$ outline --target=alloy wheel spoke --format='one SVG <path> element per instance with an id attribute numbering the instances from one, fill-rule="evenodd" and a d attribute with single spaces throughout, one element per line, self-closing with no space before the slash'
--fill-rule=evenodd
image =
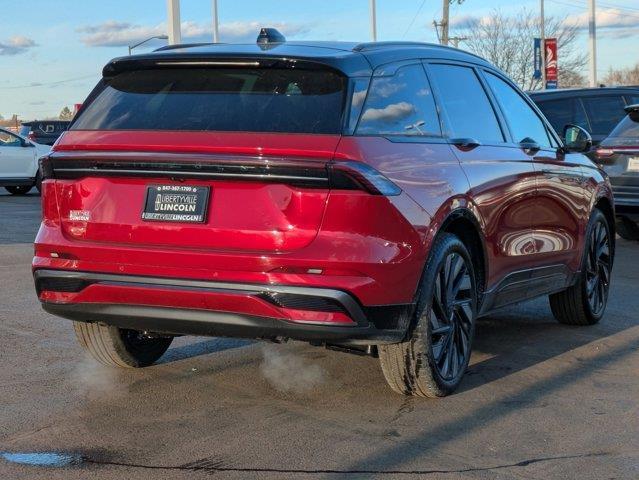
<path id="1" fill-rule="evenodd" d="M 455 285 L 455 280 L 458 272 L 460 268 L 460 258 L 457 254 L 452 254 L 447 257 L 446 262 L 446 276 L 445 274 L 446 286 L 447 302 L 451 302 L 454 300 L 456 293 L 454 290 Z"/>
<path id="2" fill-rule="evenodd" d="M 444 306 L 444 301 L 442 297 L 442 290 L 440 282 L 436 281 L 435 284 L 435 291 L 433 296 L 432 305 L 433 314 L 436 315 L 438 322 L 445 321 L 446 317 L 446 310 Z"/>
<path id="3" fill-rule="evenodd" d="M 436 277 L 430 313 L 431 317 L 430 321 L 432 350 L 434 361 L 441 377 L 447 380 L 455 379 L 460 373 L 470 353 L 471 338 L 474 306 L 473 287 L 467 263 L 461 255 L 455 252 L 448 255 L 444 261 Z"/>
<path id="4" fill-rule="evenodd" d="M 588 300 L 593 314 L 600 314 L 605 307 L 610 280 L 610 244 L 608 231 L 602 222 L 598 222 L 593 230 L 590 240 L 586 279 L 586 291 Z"/>

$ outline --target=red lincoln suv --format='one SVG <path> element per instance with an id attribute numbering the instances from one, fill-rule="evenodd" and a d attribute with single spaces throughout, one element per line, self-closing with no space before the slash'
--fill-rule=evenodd
<path id="1" fill-rule="evenodd" d="M 178 45 L 147 54 L 114 59 L 104 67 L 103 77 L 50 154 L 41 160 L 43 220 L 35 242 L 33 269 L 37 293 L 45 311 L 73 320 L 79 342 L 99 361 L 124 368 L 150 365 L 166 351 L 174 335 L 234 336 L 279 341 L 291 339 L 378 356 L 391 389 L 407 395 L 444 396 L 456 389 L 468 365 L 476 320 L 502 306 L 548 294 L 555 318 L 566 324 L 593 325 L 602 317 L 607 301 L 614 250 L 614 208 L 610 185 L 604 174 L 580 152 L 589 147 L 589 135 L 577 126 L 568 126 L 561 139 L 530 100 L 505 75 L 480 58 L 451 48 L 419 43 L 288 43 L 276 32 L 265 28 L 254 45 Z"/>

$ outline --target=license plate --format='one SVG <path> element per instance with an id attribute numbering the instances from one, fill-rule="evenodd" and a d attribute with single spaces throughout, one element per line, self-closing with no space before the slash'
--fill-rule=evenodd
<path id="1" fill-rule="evenodd" d="M 205 222 L 210 188 L 206 186 L 168 185 L 152 185 L 147 187 L 147 191 L 146 198 L 142 215 L 142 220 L 174 222 L 201 223 Z"/>
<path id="2" fill-rule="evenodd" d="M 639 172 L 639 157 L 630 157 L 628 161 L 627 171 L 638 172 Z"/>

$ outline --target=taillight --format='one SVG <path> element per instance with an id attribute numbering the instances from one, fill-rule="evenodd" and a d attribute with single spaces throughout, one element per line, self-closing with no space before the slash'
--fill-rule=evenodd
<path id="1" fill-rule="evenodd" d="M 604 159 L 612 157 L 615 153 L 615 151 L 611 148 L 597 148 L 599 149 L 595 150 L 595 155 L 596 155 L 598 159 Z"/>
<path id="2" fill-rule="evenodd" d="M 151 154 L 147 153 L 105 154 L 90 152 L 54 152 L 40 159 L 40 170 L 43 179 L 73 179 L 86 177 L 115 176 L 155 177 L 168 176 L 172 178 L 192 178 L 211 180 L 237 180 L 279 183 L 310 188 L 325 188 L 345 190 L 362 190 L 374 195 L 394 196 L 401 194 L 401 189 L 376 169 L 364 163 L 351 160 L 327 162 L 323 160 L 295 159 L 272 159 L 265 157 L 210 156 L 198 154 L 188 155 L 181 155 L 177 161 L 174 154 Z"/>
<path id="3" fill-rule="evenodd" d="M 30 130 L 27 136 L 28 139 L 34 142 L 36 142 L 36 137 L 34 132 Z"/>
<path id="4" fill-rule="evenodd" d="M 56 226 L 60 220 L 60 215 L 58 212 L 58 200 L 56 199 L 55 188 L 55 180 L 44 180 L 42 183 L 41 199 L 42 203 L 42 221 L 45 225 Z"/>
<path id="5" fill-rule="evenodd" d="M 330 171 L 330 182 L 331 188 L 342 189 L 361 189 L 375 195 L 395 196 L 401 194 L 401 189 L 381 173 L 370 166 L 364 163 L 353 161 L 342 161 L 331 164 Z"/>
<path id="6" fill-rule="evenodd" d="M 43 156 L 38 159 L 39 166 L 39 170 L 41 177 L 43 181 L 50 178 L 53 178 L 53 173 L 52 162 L 48 154 Z"/>

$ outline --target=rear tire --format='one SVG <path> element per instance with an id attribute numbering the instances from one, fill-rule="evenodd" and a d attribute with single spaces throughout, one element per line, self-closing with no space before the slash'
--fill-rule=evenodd
<path id="1" fill-rule="evenodd" d="M 74 322 L 74 330 L 80 345 L 98 361 L 106 365 L 124 368 L 136 368 L 145 367 L 153 364 L 166 352 L 172 341 L 173 337 L 151 337 L 143 335 L 142 332 L 94 323 Z"/>
<path id="2" fill-rule="evenodd" d="M 583 265 L 579 280 L 575 285 L 563 291 L 549 296 L 550 306 L 553 314 L 558 322 L 568 325 L 595 325 L 603 316 L 607 303 L 614 252 L 610 234 L 610 226 L 604 214 L 600 210 L 595 209 L 590 219 L 585 248 Z"/>
<path id="3" fill-rule="evenodd" d="M 4 187 L 10 194 L 15 195 L 24 195 L 28 193 L 32 188 L 34 186 L 27 186 L 21 185 L 23 186 L 6 186 Z"/>
<path id="4" fill-rule="evenodd" d="M 617 218 L 616 225 L 617 232 L 622 239 L 633 241 L 639 241 L 639 227 L 637 223 L 625 217 Z"/>
<path id="5" fill-rule="evenodd" d="M 419 287 L 416 311 L 416 322 L 408 340 L 402 343 L 378 346 L 378 351 L 382 370 L 389 385 L 395 392 L 405 395 L 428 397 L 443 397 L 453 392 L 460 383 L 469 362 L 477 312 L 477 295 L 475 274 L 468 250 L 457 236 L 445 233 L 439 236 L 433 246 Z"/>

